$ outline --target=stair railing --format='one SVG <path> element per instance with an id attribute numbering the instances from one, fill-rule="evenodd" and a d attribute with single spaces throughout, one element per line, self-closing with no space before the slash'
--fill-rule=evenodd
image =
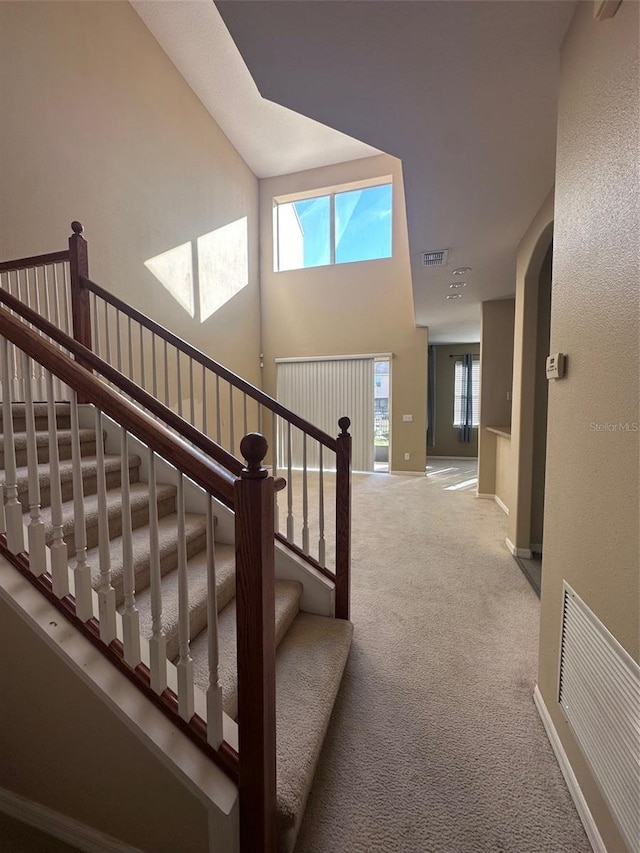
<path id="1" fill-rule="evenodd" d="M 5 482 L 0 489 L 0 551 L 240 787 L 241 853 L 276 852 L 274 572 L 273 516 L 275 481 L 261 465 L 268 447 L 261 435 L 247 435 L 240 444 L 247 461 L 235 477 L 219 463 L 229 455 L 219 447 L 211 456 L 175 434 L 175 415 L 88 350 L 8 293 L 0 290 L 0 380 L 2 392 Z M 235 510 L 238 647 L 238 749 L 225 727 L 218 669 L 217 613 L 213 499 L 221 500 Z M 198 706 L 190 648 L 189 581 L 186 556 L 184 483 L 187 479 L 201 487 L 206 497 L 206 532 L 209 630 L 206 701 Z M 178 525 L 178 645 L 175 671 L 167 664 L 167 639 L 163 618 L 157 511 L 160 494 L 156 473 L 160 460 L 175 472 Z M 145 657 L 136 600 L 132 528 L 136 483 L 130 483 L 129 462 L 130 436 L 146 446 L 149 477 L 147 504 L 151 539 L 150 573 L 152 628 Z M 78 399 L 91 403 L 95 412 L 96 444 L 97 565 L 89 565 L 90 540 L 86 514 L 91 497 L 83 495 L 83 464 Z M 73 519 L 64 516 L 57 420 L 60 406 L 53 381 L 65 389 L 71 423 Z M 104 416 L 121 426 L 120 487 L 122 494 L 122 512 L 110 510 L 107 463 L 101 441 Z M 23 402 L 26 431 L 26 467 L 17 455 L 13 431 L 14 406 L 11 348 L 25 378 L 17 398 Z M 47 437 L 50 471 L 50 512 L 42 511 L 39 470 L 43 433 Z M 122 577 L 116 581 L 111 572 L 109 540 L 121 517 Z M 42 376 L 46 406 L 46 431 L 36 432 L 37 405 L 34 399 L 33 375 Z M 121 617 L 116 612 L 116 585 L 120 585 L 124 604 Z M 70 581 L 68 556 L 76 553 Z M 28 506 L 30 517 L 25 536 L 24 511 Z"/>
<path id="2" fill-rule="evenodd" d="M 350 599 L 351 440 L 348 417 L 339 419 L 340 434 L 334 438 L 99 285 L 89 279 L 87 245 L 80 222 L 73 222 L 69 248 L 70 257 L 69 300 L 73 308 L 74 337 L 138 385 L 171 408 L 188 424 L 208 436 L 235 457 L 239 455 L 239 438 L 251 431 L 270 435 L 271 450 L 270 469 L 275 478 L 283 474 L 287 485 L 276 500 L 274 522 L 277 540 L 335 584 L 335 616 L 349 619 Z M 330 502 L 335 504 L 332 522 L 328 523 Z"/>

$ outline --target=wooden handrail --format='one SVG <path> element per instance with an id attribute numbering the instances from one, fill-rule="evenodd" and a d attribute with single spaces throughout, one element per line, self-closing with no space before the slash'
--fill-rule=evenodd
<path id="1" fill-rule="evenodd" d="M 239 475 L 243 467 L 242 462 L 222 448 L 185 420 L 100 358 L 80 344 L 7 292 L 0 288 L 0 301 L 29 323 L 54 340 L 75 356 L 82 365 L 94 370 L 161 420 L 234 475 Z M 276 490 L 283 488 L 286 482 L 279 477 L 276 483 Z M 37 339 L 43 341 L 38 334 Z"/>
<path id="2" fill-rule="evenodd" d="M 76 362 L 68 358 L 39 334 L 26 326 L 22 321 L 5 312 L 0 312 L 0 333 L 77 392 L 85 396 L 100 409 L 209 493 L 233 507 L 235 477 L 220 465 L 213 461 L 189 443 L 123 397 Z M 4 293 L 2 301 L 7 301 Z"/>
<path id="3" fill-rule="evenodd" d="M 0 262 L 0 272 L 15 271 L 28 268 L 37 267 L 64 262 L 69 260 L 69 250 L 62 250 L 62 251 L 23 258 L 8 261 Z"/>
<path id="4" fill-rule="evenodd" d="M 226 368 L 161 325 L 86 277 L 80 276 L 81 286 L 94 294 L 169 343 L 188 356 L 258 402 L 331 450 L 335 452 L 337 448 L 337 441 L 325 432 L 287 408 L 264 392 Z"/>

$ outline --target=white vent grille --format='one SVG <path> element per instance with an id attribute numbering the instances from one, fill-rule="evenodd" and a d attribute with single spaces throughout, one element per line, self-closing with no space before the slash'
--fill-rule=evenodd
<path id="1" fill-rule="evenodd" d="M 439 251 L 422 252 L 422 265 L 426 267 L 446 265 L 448 258 L 448 250 L 437 250 Z"/>
<path id="2" fill-rule="evenodd" d="M 624 838 L 633 853 L 640 852 L 640 668 L 574 591 L 565 582 L 559 700 L 578 744 L 588 762 Z"/>

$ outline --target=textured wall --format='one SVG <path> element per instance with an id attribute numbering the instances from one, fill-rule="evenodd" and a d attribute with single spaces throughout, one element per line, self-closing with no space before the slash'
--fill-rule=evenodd
<path id="1" fill-rule="evenodd" d="M 142 22 L 127 2 L 4 2 L 0 4 L 0 105 L 4 118 L 0 140 L 0 258 L 4 259 L 64 249 L 73 218 L 83 222 L 88 240 L 91 277 L 255 383 L 259 381 L 258 182 Z M 243 228 L 245 216 L 248 257 L 248 285 L 208 319 L 192 318 L 144 266 L 145 261 L 240 220 Z"/>
<path id="2" fill-rule="evenodd" d="M 638 511 L 638 395 L 639 164 L 638 129 L 640 122 L 638 90 L 639 4 L 624 0 L 613 20 L 595 22 L 591 3 L 579 3 L 563 49 L 559 111 L 552 301 L 551 350 L 568 353 L 567 379 L 550 383 L 539 681 L 540 688 L 609 851 L 620 851 L 624 848 L 557 704 L 558 651 L 561 617 L 561 585 L 564 577 L 636 661 L 640 654 Z"/>
<path id="3" fill-rule="evenodd" d="M 426 440 L 427 330 L 416 327 L 413 308 L 401 164 L 396 158 L 383 155 L 260 181 L 262 335 L 265 358 L 264 389 L 275 395 L 275 358 L 282 357 L 392 352 L 392 469 L 424 471 Z M 394 183 L 393 232 L 393 258 L 280 272 L 273 272 L 272 210 L 274 197 L 391 175 Z M 413 423 L 403 423 L 402 414 L 413 414 Z M 412 454 L 410 460 L 404 461 L 405 452 Z"/>

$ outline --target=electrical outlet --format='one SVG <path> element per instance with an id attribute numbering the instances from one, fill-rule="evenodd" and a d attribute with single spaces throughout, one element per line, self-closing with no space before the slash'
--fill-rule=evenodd
<path id="1" fill-rule="evenodd" d="M 407 452 L 407 453 L 404 454 L 404 459 L 405 461 L 409 461 L 411 457 L 411 454 Z"/>
<path id="2" fill-rule="evenodd" d="M 413 415 L 411 414 L 403 414 L 403 422 L 413 422 Z"/>

